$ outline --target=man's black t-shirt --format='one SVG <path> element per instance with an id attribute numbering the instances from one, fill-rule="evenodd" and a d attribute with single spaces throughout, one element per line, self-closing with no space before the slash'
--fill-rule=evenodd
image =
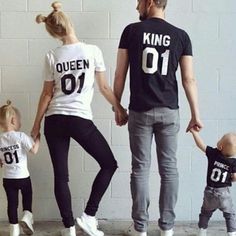
<path id="1" fill-rule="evenodd" d="M 151 18 L 144 21 L 128 25 L 124 30 L 122 34 L 119 46 L 120 49 L 127 49 L 129 58 L 130 68 L 130 93 L 131 91 L 129 109 L 136 111 L 146 111 L 156 107 L 168 107 L 172 109 L 178 109 L 178 90 L 176 78 L 176 72 L 180 58 L 184 55 L 188 55 L 192 56 L 192 48 L 190 39 L 186 32 L 170 24 L 164 20 L 159 18 Z"/>
<path id="2" fill-rule="evenodd" d="M 208 186 L 216 188 L 231 186 L 232 185 L 231 176 L 232 173 L 236 173 L 236 159 L 234 158 L 230 158 L 224 157 L 218 149 L 207 146 L 206 151 L 206 155 L 208 159 L 207 183 Z"/>

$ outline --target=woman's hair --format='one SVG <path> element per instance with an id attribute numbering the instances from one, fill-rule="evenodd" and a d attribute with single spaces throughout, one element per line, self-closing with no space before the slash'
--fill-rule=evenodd
<path id="1" fill-rule="evenodd" d="M 155 0 L 155 2 L 158 8 L 162 8 L 165 9 L 167 4 L 167 0 Z"/>
<path id="2" fill-rule="evenodd" d="M 62 5 L 60 2 L 55 2 L 51 5 L 53 9 L 53 10 L 47 17 L 42 15 L 41 14 L 36 16 L 36 22 L 39 23 L 45 23 L 46 29 L 51 36 L 56 38 L 60 38 L 66 36 L 70 31 L 72 27 L 72 25 L 70 19 L 61 11 Z"/>
<path id="3" fill-rule="evenodd" d="M 10 100 L 7 100 L 6 104 L 1 107 L 0 108 L 0 125 L 1 127 L 5 127 L 11 122 L 11 118 L 16 115 L 20 113 L 19 112 L 18 109 L 12 106 L 11 104 L 12 104 Z"/>

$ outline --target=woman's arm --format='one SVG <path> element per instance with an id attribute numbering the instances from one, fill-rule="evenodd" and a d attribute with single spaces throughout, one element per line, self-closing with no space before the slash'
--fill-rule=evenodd
<path id="1" fill-rule="evenodd" d="M 99 89 L 102 94 L 106 99 L 113 107 L 115 112 L 118 114 L 118 118 L 117 123 L 118 125 L 122 125 L 127 122 L 127 114 L 126 109 L 123 108 L 118 100 L 114 94 L 112 90 L 108 84 L 106 79 L 105 77 L 105 73 L 103 72 L 97 72 L 95 73 L 97 82 L 99 87 Z"/>
<path id="2" fill-rule="evenodd" d="M 33 127 L 31 133 L 31 137 L 32 135 L 33 139 L 36 139 L 40 132 L 41 122 L 47 109 L 50 102 L 52 98 L 53 94 L 54 82 L 52 81 L 45 81 L 44 84 L 42 92 L 39 100 L 38 107 Z"/>

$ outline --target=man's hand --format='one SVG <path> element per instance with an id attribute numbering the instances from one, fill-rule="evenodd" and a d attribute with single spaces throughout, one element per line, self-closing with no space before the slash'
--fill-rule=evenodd
<path id="1" fill-rule="evenodd" d="M 203 124 L 200 119 L 198 119 L 192 118 L 190 121 L 186 130 L 186 132 L 188 132 L 192 129 L 194 129 L 194 130 L 199 132 L 203 127 Z"/>

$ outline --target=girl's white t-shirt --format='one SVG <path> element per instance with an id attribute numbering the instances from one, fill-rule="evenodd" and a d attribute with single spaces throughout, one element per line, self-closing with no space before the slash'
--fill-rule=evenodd
<path id="1" fill-rule="evenodd" d="M 94 88 L 95 72 L 102 72 L 106 70 L 101 50 L 96 46 L 78 42 L 78 43 L 60 46 L 53 50 L 50 50 L 46 55 L 44 70 L 44 75 L 45 81 L 54 81 L 54 91 L 53 96 L 46 113 L 46 116 L 57 114 L 77 116 L 87 119 L 92 119 L 91 103 L 93 98 Z"/>
<path id="2" fill-rule="evenodd" d="M 12 179 L 18 179 L 25 178 L 29 177 L 29 173 L 27 165 L 27 154 L 31 149 L 33 147 L 34 143 L 33 139 L 24 133 L 23 132 L 13 131 L 8 131 L 10 132 L 5 132 L 1 134 L 0 135 L 0 158 L 3 164 L 3 178 Z"/>

